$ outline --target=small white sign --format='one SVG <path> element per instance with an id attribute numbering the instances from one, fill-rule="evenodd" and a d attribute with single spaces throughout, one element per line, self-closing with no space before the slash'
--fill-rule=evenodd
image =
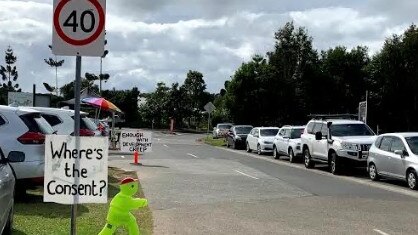
<path id="1" fill-rule="evenodd" d="M 122 129 L 120 137 L 121 152 L 133 152 L 136 150 L 140 153 L 152 152 L 152 133 L 138 129 Z"/>
<path id="2" fill-rule="evenodd" d="M 79 148 L 76 147 L 76 137 L 71 136 L 53 135 L 47 135 L 45 142 L 45 167 L 44 190 L 44 202 L 53 202 L 61 204 L 105 203 L 107 203 L 108 175 L 108 142 L 106 137 L 79 137 Z"/>
<path id="3" fill-rule="evenodd" d="M 33 107 L 33 95 L 32 93 L 18 92 L 8 92 L 8 105 L 24 106 L 28 106 Z"/>
<path id="4" fill-rule="evenodd" d="M 53 5 L 53 26 L 52 49 L 53 54 L 57 55 L 72 56 L 94 56 L 99 57 L 103 55 L 104 51 L 105 20 L 106 14 L 106 0 L 54 0 Z"/>

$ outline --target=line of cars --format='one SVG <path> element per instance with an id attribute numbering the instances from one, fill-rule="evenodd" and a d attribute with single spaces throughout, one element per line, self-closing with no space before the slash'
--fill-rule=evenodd
<path id="1" fill-rule="evenodd" d="M 411 189 L 418 189 L 418 133 L 388 133 L 377 136 L 369 126 L 363 122 L 356 120 L 350 115 L 312 115 L 311 119 L 305 126 L 261 127 L 254 127 L 247 125 L 230 125 L 230 129 L 224 135 L 228 147 L 239 148 L 245 148 L 247 152 L 255 151 L 259 154 L 268 153 L 277 159 L 283 156 L 288 156 L 291 163 L 302 160 L 306 168 L 314 168 L 316 164 L 327 164 L 331 173 L 339 174 L 354 167 L 365 167 L 371 180 L 377 180 L 381 178 L 391 178 L 405 181 Z"/>
<path id="2" fill-rule="evenodd" d="M 43 184 L 44 170 L 44 154 L 45 148 L 44 144 L 46 135 L 56 134 L 63 135 L 72 135 L 74 127 L 74 111 L 66 109 L 30 107 L 13 107 L 0 105 L 0 234 L 10 234 L 13 215 L 13 204 L 14 196 L 21 198 L 25 195 L 26 189 Z M 98 131 L 98 126 L 91 119 L 87 117 L 87 113 L 81 112 L 80 128 L 80 136 L 100 136 L 102 132 Z"/>

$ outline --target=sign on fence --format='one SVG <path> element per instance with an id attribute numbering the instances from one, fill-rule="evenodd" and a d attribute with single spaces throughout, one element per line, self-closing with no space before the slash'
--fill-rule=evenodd
<path id="1" fill-rule="evenodd" d="M 61 204 L 105 203 L 107 203 L 108 173 L 108 142 L 106 138 L 94 137 L 79 137 L 79 148 L 76 147 L 76 136 L 47 135 L 45 142 L 45 169 L 44 192 L 44 202 L 53 202 Z"/>
<path id="2" fill-rule="evenodd" d="M 152 152 L 152 133 L 150 132 L 145 131 L 137 129 L 122 129 L 120 137 L 120 141 L 121 151 L 124 152 L 133 152 L 136 150 L 140 153 Z"/>

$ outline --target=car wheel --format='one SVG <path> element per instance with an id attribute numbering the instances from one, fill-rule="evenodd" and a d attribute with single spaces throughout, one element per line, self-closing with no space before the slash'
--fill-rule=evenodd
<path id="1" fill-rule="evenodd" d="M 251 152 L 251 149 L 248 142 L 246 144 L 246 150 L 247 152 Z"/>
<path id="2" fill-rule="evenodd" d="M 296 162 L 295 161 L 295 158 L 294 153 L 292 148 L 290 148 L 288 152 L 289 157 L 289 161 L 292 163 Z"/>
<path id="3" fill-rule="evenodd" d="M 379 178 L 378 172 L 376 167 L 374 163 L 370 163 L 368 171 L 369 172 L 369 176 L 372 181 L 377 181 Z"/>
<path id="4" fill-rule="evenodd" d="M 304 151 L 304 159 L 305 167 L 308 168 L 313 168 L 315 164 L 314 163 L 311 158 L 311 156 L 308 148 L 307 147 Z"/>
<path id="5" fill-rule="evenodd" d="M 407 182 L 410 189 L 417 190 L 418 186 L 417 181 L 417 175 L 415 171 L 413 170 L 409 170 L 407 174 Z"/>
<path id="6" fill-rule="evenodd" d="M 331 173 L 335 175 L 339 174 L 341 170 L 341 164 L 339 159 L 336 153 L 334 152 L 332 153 L 331 154 L 330 167 Z"/>
<path id="7" fill-rule="evenodd" d="M 8 219 L 3 232 L 2 234 L 5 235 L 11 235 L 12 233 L 13 216 L 13 208 L 11 208 L 8 218 Z"/>
<path id="8" fill-rule="evenodd" d="M 261 147 L 259 143 L 257 146 L 257 154 L 260 155 L 262 154 Z"/>
<path id="9" fill-rule="evenodd" d="M 275 145 L 273 147 L 273 158 L 276 159 L 280 159 L 280 157 L 277 151 L 277 149 Z"/>

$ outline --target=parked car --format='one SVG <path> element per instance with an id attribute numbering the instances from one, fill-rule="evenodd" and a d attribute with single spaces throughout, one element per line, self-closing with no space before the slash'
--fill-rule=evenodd
<path id="1" fill-rule="evenodd" d="M 279 130 L 279 128 L 277 127 L 257 127 L 252 129 L 250 133 L 248 135 L 246 142 L 246 148 L 247 152 L 250 152 L 255 149 L 260 156 L 263 153 L 271 153 L 273 150 L 273 141 Z"/>
<path id="2" fill-rule="evenodd" d="M 341 119 L 336 119 L 336 115 L 320 115 L 314 117 L 307 125 L 304 132 L 301 136 L 305 167 L 310 168 L 314 167 L 316 161 L 328 164 L 331 172 L 334 174 L 338 174 L 343 168 L 343 166 L 348 164 L 356 166 L 366 166 L 368 151 L 370 147 L 376 138 L 375 133 L 363 122 L 356 120 L 351 120 L 344 117 Z"/>
<path id="3" fill-rule="evenodd" d="M 217 126 L 213 128 L 213 138 L 215 139 L 221 137 L 225 137 L 228 131 L 234 125 L 230 123 L 220 123 L 216 125 Z"/>
<path id="4" fill-rule="evenodd" d="M 15 174 L 13 169 L 10 164 L 12 162 L 20 162 L 24 161 L 25 157 L 24 153 L 20 152 L 11 151 L 6 159 L 1 148 L 0 149 L 0 234 L 4 235 L 8 235 L 12 234 L 12 230 L 14 211 L 14 201 L 15 179 Z"/>
<path id="5" fill-rule="evenodd" d="M 417 177 L 418 167 L 418 133 L 388 133 L 379 136 L 370 149 L 367 161 L 369 175 L 371 180 L 377 180 L 381 177 L 390 178 L 406 181 L 408 184 L 409 188 L 416 190 L 418 187 Z"/>
<path id="6" fill-rule="evenodd" d="M 0 105 L 0 144 L 5 155 L 8 155 L 11 151 L 18 150 L 22 152 L 26 155 L 25 161 L 20 163 L 11 163 L 16 173 L 18 190 L 24 192 L 24 189 L 28 186 L 43 184 L 44 170 L 44 154 L 45 148 L 44 143 L 46 134 L 53 134 L 54 131 L 50 124 L 41 116 L 39 112 L 29 108 L 4 106 Z"/>
<path id="7" fill-rule="evenodd" d="M 74 110 L 54 108 L 36 107 L 32 108 L 40 112 L 41 112 L 41 116 L 46 119 L 49 124 L 51 125 L 58 135 L 73 135 L 74 131 L 74 118 L 75 112 Z M 84 112 L 80 112 L 80 136 L 101 136 L 102 134 L 97 125 L 87 116 L 88 114 Z"/>
<path id="8" fill-rule="evenodd" d="M 250 132 L 253 128 L 253 126 L 249 125 L 234 125 L 228 132 L 226 136 L 227 146 L 227 147 L 231 147 L 235 149 L 242 147 L 245 148 L 245 145 L 247 137 Z"/>
<path id="9" fill-rule="evenodd" d="M 289 161 L 293 163 L 297 157 L 302 157 L 301 134 L 303 133 L 305 126 L 283 126 L 279 131 L 275 138 L 273 142 L 273 155 L 275 159 L 280 158 L 280 155 L 284 155 L 289 156 Z"/>

